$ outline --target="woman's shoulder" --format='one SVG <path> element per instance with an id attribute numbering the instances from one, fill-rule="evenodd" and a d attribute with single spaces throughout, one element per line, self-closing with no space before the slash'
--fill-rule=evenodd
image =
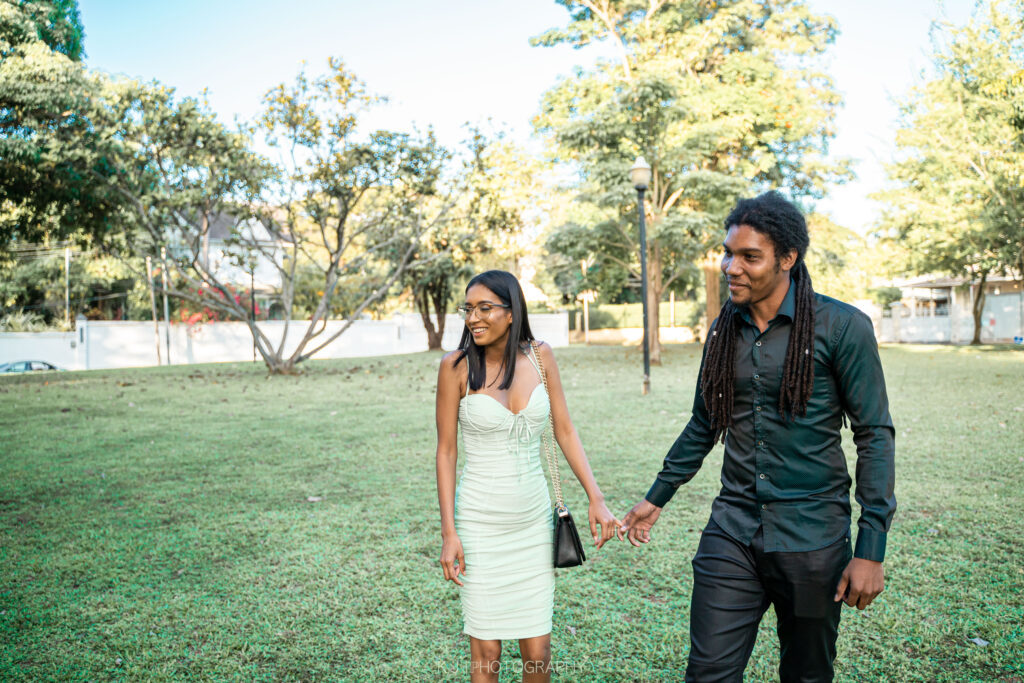
<path id="1" fill-rule="evenodd" d="M 456 349 L 444 355 L 441 360 L 441 369 L 447 371 L 454 371 L 458 363 L 464 357 L 464 351 L 460 349 Z"/>
<path id="2" fill-rule="evenodd" d="M 529 346 L 536 345 L 536 350 L 541 362 L 548 364 L 555 364 L 555 359 L 554 354 L 551 346 L 547 343 L 539 339 L 535 339 L 527 345 L 525 352 L 529 354 Z"/>
<path id="3" fill-rule="evenodd" d="M 551 346 L 546 342 L 538 339 L 534 340 L 537 346 L 538 352 L 546 359 L 554 359 L 553 350 Z"/>

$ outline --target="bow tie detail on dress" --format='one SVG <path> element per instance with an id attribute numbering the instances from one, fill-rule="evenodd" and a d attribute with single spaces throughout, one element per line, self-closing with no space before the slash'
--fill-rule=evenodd
<path id="1" fill-rule="evenodd" d="M 524 413 L 526 411 L 522 411 L 518 413 L 509 413 L 510 417 L 508 432 L 509 453 L 515 458 L 517 475 L 521 477 L 522 473 L 522 449 L 529 446 L 531 437 L 529 429 L 529 424 Z M 529 450 L 527 450 L 527 464 L 529 460 Z"/>

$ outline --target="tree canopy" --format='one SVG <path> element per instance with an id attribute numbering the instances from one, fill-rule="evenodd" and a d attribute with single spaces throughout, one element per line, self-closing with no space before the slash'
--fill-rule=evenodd
<path id="1" fill-rule="evenodd" d="M 933 75 L 910 91 L 901 104 L 902 121 L 897 136 L 898 159 L 887 167 L 893 187 L 877 196 L 888 204 L 881 224 L 885 234 L 898 240 L 904 266 L 909 272 L 960 275 L 982 282 L 975 303 L 975 343 L 979 343 L 985 282 L 989 275 L 1024 270 L 1024 130 L 1021 125 L 1021 94 L 1024 90 L 1024 0 L 994 0 L 979 5 L 970 21 L 963 28 L 940 22 L 934 25 Z"/>
<path id="2" fill-rule="evenodd" d="M 103 152 L 104 141 L 96 134 L 91 115 L 101 78 L 88 73 L 79 60 L 83 55 L 83 32 L 75 0 L 5 0 L 0 3 L 0 248 L 14 239 L 29 241 L 65 237 L 72 233 L 101 234 L 119 224 L 119 203 L 103 180 L 111 174 L 110 162 Z"/>
<path id="3" fill-rule="evenodd" d="M 552 158 L 579 167 L 581 199 L 606 210 L 607 219 L 595 225 L 568 225 L 548 243 L 551 248 L 587 251 L 598 267 L 606 266 L 639 281 L 636 193 L 627 178 L 635 156 L 644 155 L 654 174 L 647 195 L 651 320 L 652 358 L 657 361 L 658 300 L 676 280 L 699 275 L 697 262 L 721 243 L 721 222 L 738 196 L 776 185 L 795 197 L 820 196 L 828 184 L 845 178 L 845 166 L 826 162 L 828 141 L 834 134 L 834 116 L 841 99 L 818 61 L 837 34 L 833 19 L 813 14 L 803 1 L 791 0 L 658 0 L 641 3 L 634 0 L 559 0 L 569 13 L 569 25 L 551 30 L 534 39 L 535 45 L 569 44 L 579 48 L 595 41 L 610 41 L 618 55 L 564 79 L 545 94 L 535 128 L 552 139 Z M 714 260 L 706 272 L 709 288 L 717 292 L 719 277 Z"/>

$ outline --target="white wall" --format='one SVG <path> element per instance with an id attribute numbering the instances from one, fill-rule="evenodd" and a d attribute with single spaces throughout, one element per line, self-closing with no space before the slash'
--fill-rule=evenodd
<path id="1" fill-rule="evenodd" d="M 95 369 L 157 365 L 153 322 L 95 321 L 79 321 L 78 330 L 68 333 L 0 333 L 0 363 L 18 360 L 44 360 L 68 369 Z M 346 332 L 314 356 L 319 359 L 386 355 L 425 351 L 428 345 L 426 332 L 418 315 L 402 315 L 383 321 L 357 320 Z M 190 326 L 176 323 L 170 326 L 170 360 L 172 364 L 202 363 L 253 360 L 252 336 L 246 324 L 239 322 L 219 322 L 213 324 Z M 535 314 L 530 317 L 531 327 L 536 337 L 556 347 L 569 345 L 568 313 L 561 312 L 553 314 Z M 464 322 L 456 315 L 448 315 L 442 345 L 446 349 L 457 348 Z M 291 321 L 284 351 L 290 355 L 305 332 L 306 321 Z M 285 329 L 284 321 L 263 321 L 257 325 L 275 344 L 279 344 Z M 328 321 L 325 331 L 305 347 L 309 351 L 343 326 L 344 321 Z M 161 361 L 166 364 L 165 326 L 160 324 Z"/>
<path id="2" fill-rule="evenodd" d="M 63 368 L 77 367 L 77 341 L 78 335 L 74 332 L 25 332 L 23 333 L 0 333 L 0 363 L 24 360 L 40 360 L 49 362 Z"/>
<path id="3" fill-rule="evenodd" d="M 901 316 L 901 306 L 895 306 L 892 318 L 880 318 L 880 311 L 867 311 L 874 321 L 878 340 L 884 342 L 934 343 L 939 342 L 968 343 L 973 339 L 974 327 L 970 298 L 954 295 L 949 316 Z M 986 298 L 982 316 L 981 339 L 983 343 L 1008 341 L 1017 336 L 1024 336 L 1024 299 L 1019 293 L 997 295 L 989 294 Z"/>

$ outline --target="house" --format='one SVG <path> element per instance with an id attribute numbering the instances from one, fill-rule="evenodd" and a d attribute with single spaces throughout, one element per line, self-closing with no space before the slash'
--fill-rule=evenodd
<path id="1" fill-rule="evenodd" d="M 937 342 L 968 343 L 973 339 L 974 329 L 973 307 L 981 284 L 959 277 L 920 277 L 893 281 L 892 285 L 901 289 L 902 298 L 883 311 L 876 305 L 873 310 L 866 310 L 875 322 L 876 334 L 880 342 Z M 1010 342 L 1024 335 L 1024 278 L 1007 275 L 988 277 L 986 284 L 982 318 L 981 341 L 985 343 Z"/>
<path id="2" fill-rule="evenodd" d="M 282 276 L 274 261 L 279 263 L 290 240 L 282 235 L 280 227 L 266 218 L 259 219 L 251 218 L 241 220 L 226 213 L 212 214 L 202 247 L 200 258 L 218 279 L 246 289 L 253 283 L 257 292 L 281 292 Z M 251 268 L 235 263 L 234 255 L 246 251 L 232 243 L 239 242 L 260 247 Z"/>
<path id="3" fill-rule="evenodd" d="M 209 214 L 209 222 L 202 238 L 198 253 L 194 255 L 217 280 L 243 291 L 254 290 L 257 305 L 261 310 L 274 312 L 274 303 L 279 300 L 283 282 L 282 273 L 276 265 L 281 263 L 291 242 L 279 225 L 268 218 L 239 218 L 225 212 Z M 245 255 L 250 252 L 249 245 L 257 247 L 252 253 L 256 257 L 250 262 L 245 262 Z M 181 245 L 189 244 L 182 234 Z"/>

